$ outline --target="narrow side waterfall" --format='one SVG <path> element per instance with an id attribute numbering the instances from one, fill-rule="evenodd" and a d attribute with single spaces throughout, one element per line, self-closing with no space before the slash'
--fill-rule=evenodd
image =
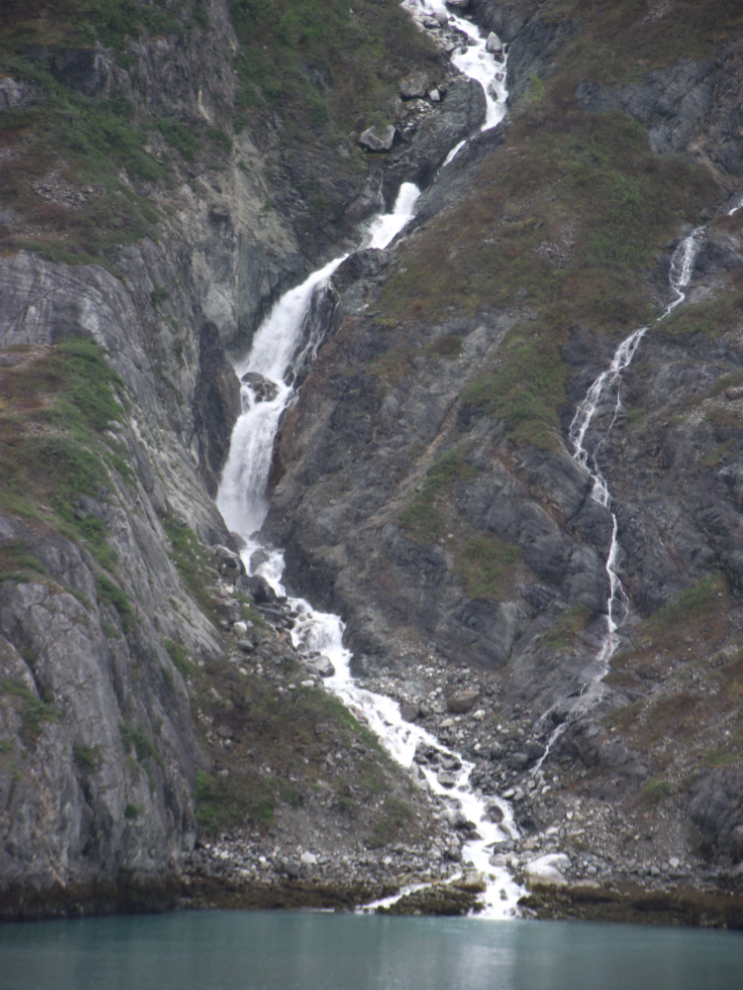
<path id="1" fill-rule="evenodd" d="M 283 554 L 262 548 L 257 535 L 268 510 L 266 491 L 275 437 L 282 414 L 296 396 L 297 371 L 310 365 L 321 343 L 324 327 L 313 319 L 313 308 L 332 275 L 347 255 L 330 262 L 281 298 L 257 332 L 249 355 L 235 367 L 242 381 L 243 412 L 233 431 L 230 452 L 216 501 L 229 528 L 247 540 L 242 555 L 249 573 L 261 574 L 282 595 Z M 417 747 L 433 750 L 447 761 L 450 769 L 444 777 L 429 767 L 420 768 L 426 786 L 451 811 L 476 824 L 477 833 L 462 847 L 464 870 L 480 873 L 487 887 L 481 917 L 506 918 L 518 915 L 517 902 L 523 891 L 512 878 L 504 855 L 498 855 L 497 846 L 519 837 L 509 803 L 497 797 L 485 797 L 469 784 L 473 765 L 442 744 L 430 732 L 403 720 L 396 700 L 357 687 L 350 673 L 351 654 L 342 644 L 343 625 L 339 617 L 316 611 L 303 599 L 291 599 L 291 609 L 298 614 L 291 636 L 300 653 L 319 652 L 330 659 L 335 671 L 324 683 L 375 731 L 393 758 L 406 768 L 412 768 Z M 482 130 L 495 126 L 506 115 L 505 50 L 487 51 L 486 40 L 471 23 L 449 12 L 439 0 L 408 0 L 405 6 L 418 20 L 435 12 L 447 15 L 450 27 L 463 46 L 452 58 L 454 65 L 483 86 L 488 110 Z M 412 218 L 420 190 L 410 182 L 402 184 L 392 213 L 376 217 L 368 226 L 360 248 L 386 248 Z M 461 142 L 450 152 L 447 163 L 466 142 Z"/>
<path id="2" fill-rule="evenodd" d="M 706 228 L 700 227 L 683 239 L 673 254 L 669 272 L 669 284 L 673 298 L 653 324 L 636 329 L 620 343 L 608 368 L 598 376 L 577 408 L 569 429 L 569 439 L 574 459 L 589 472 L 591 483 L 591 498 L 610 512 L 612 523 L 610 547 L 605 566 L 609 585 L 606 618 L 606 631 L 587 679 L 579 695 L 569 706 L 568 715 L 588 710 L 601 695 L 603 678 L 620 641 L 618 631 L 630 611 L 630 601 L 618 575 L 620 546 L 618 541 L 619 529 L 617 515 L 612 509 L 612 496 L 599 462 L 599 456 L 622 410 L 621 387 L 623 374 L 633 361 L 643 338 L 650 328 L 665 320 L 686 298 L 685 290 L 691 280 L 695 258 Z M 544 755 L 534 769 L 535 774 L 540 768 L 552 746 L 569 725 L 569 716 L 553 732 Z M 566 707 L 562 698 L 559 704 L 564 716 Z M 595 428 L 598 420 L 605 425 Z M 554 706 L 544 717 L 552 713 Z"/>

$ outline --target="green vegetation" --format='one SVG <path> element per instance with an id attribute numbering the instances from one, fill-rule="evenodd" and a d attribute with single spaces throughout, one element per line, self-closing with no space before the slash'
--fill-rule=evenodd
<path id="1" fill-rule="evenodd" d="M 576 605 L 566 611 L 545 636 L 545 641 L 552 650 L 563 651 L 570 649 L 577 634 L 587 627 L 594 617 L 593 613 L 583 605 Z"/>
<path id="2" fill-rule="evenodd" d="M 29 551 L 27 542 L 23 540 L 12 540 L 0 547 L 0 580 L 9 580 L 17 582 L 29 582 L 33 576 L 48 576 L 48 570 Z"/>
<path id="3" fill-rule="evenodd" d="M 739 733 L 722 744 L 711 749 L 704 757 L 704 764 L 708 766 L 721 767 L 739 763 L 743 760 L 743 733 Z"/>
<path id="4" fill-rule="evenodd" d="M 431 221 L 412 247 L 402 246 L 401 266 L 385 286 L 380 316 L 387 323 L 408 319 L 432 321 L 447 319 L 452 311 L 471 315 L 489 307 L 519 309 L 527 318 L 512 328 L 492 362 L 466 387 L 461 398 L 477 412 L 504 419 L 509 440 L 549 449 L 557 445 L 567 374 L 563 353 L 575 326 L 613 339 L 653 319 L 643 273 L 653 267 L 657 253 L 678 231 L 680 223 L 697 221 L 699 204 L 715 194 L 704 171 L 679 158 L 650 156 L 645 128 L 628 116 L 618 112 L 590 115 L 564 104 L 550 110 L 556 91 L 551 88 L 544 93 L 544 107 L 528 106 L 513 119 L 506 152 L 486 157 L 473 184 L 476 191 L 459 202 L 456 213 L 443 213 Z M 403 373 L 406 359 L 401 345 L 368 367 L 379 374 L 383 362 L 393 367 L 393 356 Z M 723 325 L 735 318 L 737 294 L 711 316 Z"/>
<path id="5" fill-rule="evenodd" d="M 122 627 L 125 632 L 130 628 L 132 619 L 132 610 L 130 602 L 124 592 L 106 575 L 99 575 L 96 581 L 96 588 L 99 599 L 104 602 L 113 606 L 118 612 Z"/>
<path id="6" fill-rule="evenodd" d="M 474 476 L 477 470 L 467 463 L 461 450 L 451 450 L 441 455 L 428 471 L 420 493 L 402 511 L 399 516 L 399 524 L 415 538 L 425 543 L 430 543 L 444 535 L 445 529 L 442 516 L 437 505 L 437 496 L 443 489 L 448 488 L 454 483 Z"/>
<path id="7" fill-rule="evenodd" d="M 486 599 L 497 601 L 503 598 L 505 592 L 512 587 L 513 570 L 522 557 L 517 546 L 506 542 L 491 534 L 484 534 L 470 538 L 457 550 L 456 561 L 456 569 L 463 582 L 467 594 L 474 599 Z"/>
<path id="8" fill-rule="evenodd" d="M 530 77 L 528 89 L 526 95 L 527 102 L 534 106 L 540 106 L 544 100 L 545 91 L 544 84 L 542 80 L 537 73 L 533 73 Z"/>
<path id="9" fill-rule="evenodd" d="M 96 770 L 99 764 L 99 756 L 96 750 L 86 745 L 75 743 L 73 746 L 73 758 L 76 765 L 82 770 L 86 772 L 92 772 Z"/>
<path id="10" fill-rule="evenodd" d="M 384 801 L 383 816 L 374 826 L 372 847 L 381 847 L 398 840 L 401 828 L 413 818 L 413 812 L 407 803 L 392 797 L 386 797 Z"/>
<path id="11" fill-rule="evenodd" d="M 542 332 L 522 324 L 509 333 L 504 345 L 501 363 L 494 372 L 468 385 L 462 392 L 461 400 L 485 414 L 505 418 L 509 438 L 516 442 L 527 442 L 542 449 L 554 449 L 559 442 L 559 428 L 558 410 L 565 402 L 565 389 L 567 370 L 558 348 L 565 340 L 565 333 L 551 328 Z"/>
<path id="12" fill-rule="evenodd" d="M 669 66 L 684 58 L 709 58 L 715 45 L 730 40 L 730 32 L 743 26 L 743 13 L 737 0 L 676 0 L 671 16 L 645 20 L 653 5 L 647 0 L 617 0 L 610 4 L 595 0 L 548 0 L 539 11 L 544 19 L 578 18 L 582 29 L 565 42 L 561 54 L 570 69 L 565 82 L 565 89 L 584 78 L 610 86 L 640 81 L 652 70 Z"/>
<path id="13" fill-rule="evenodd" d="M 167 638 L 163 640 L 163 645 L 169 654 L 174 665 L 184 678 L 188 677 L 193 670 L 194 665 L 187 652 L 182 646 Z"/>
<path id="14" fill-rule="evenodd" d="M 198 539 L 195 533 L 179 519 L 170 517 L 163 520 L 163 525 L 171 544 L 170 556 L 181 576 L 189 592 L 204 613 L 213 621 L 219 620 L 215 609 L 214 597 L 211 590 L 217 582 L 218 576 L 211 556 Z"/>
<path id="15" fill-rule="evenodd" d="M 126 753 L 135 752 L 137 760 L 142 763 L 152 756 L 157 762 L 161 762 L 159 755 L 146 731 L 131 723 L 119 723 L 119 729 L 122 745 Z"/>
<path id="16" fill-rule="evenodd" d="M 135 805 L 128 802 L 124 810 L 124 815 L 125 819 L 129 820 L 133 820 L 137 818 L 140 813 L 140 809 Z"/>
<path id="17" fill-rule="evenodd" d="M 225 827 L 242 823 L 246 818 L 258 825 L 267 825 L 272 821 L 275 808 L 276 798 L 271 784 L 262 780 L 251 780 L 249 784 L 236 782 L 232 777 L 213 777 L 200 770 L 197 772 L 196 793 L 196 818 L 199 826 L 206 834 L 211 834 Z"/>
<path id="18" fill-rule="evenodd" d="M 104 351 L 91 340 L 68 338 L 41 354 L 29 353 L 29 360 L 0 375 L 0 472 L 3 477 L 0 506 L 10 513 L 31 518 L 52 513 L 56 525 L 66 535 L 85 544 L 105 569 L 115 565 L 115 554 L 107 542 L 105 526 L 97 516 L 77 512 L 80 495 L 100 498 L 111 483 L 110 469 L 129 481 L 132 473 L 115 441 L 101 436 L 113 421 L 121 419 L 123 384 L 107 362 Z"/>
<path id="19" fill-rule="evenodd" d="M 161 286 L 157 286 L 150 294 L 151 303 L 153 308 L 157 309 L 161 303 L 167 299 L 169 294 L 165 288 Z"/>
<path id="20" fill-rule="evenodd" d="M 0 683 L 0 692 L 17 698 L 23 705 L 23 730 L 28 736 L 35 738 L 40 735 L 42 728 L 42 723 L 46 721 L 55 721 L 58 717 L 58 713 L 51 703 L 37 696 L 35 692 L 26 684 L 22 681 L 5 678 Z"/>
<path id="21" fill-rule="evenodd" d="M 417 68 L 427 68 L 435 78 L 443 72 L 440 54 L 425 35 L 417 31 L 396 0 L 360 0 L 351 7 L 342 0 L 229 0 L 230 13 L 241 46 L 234 63 L 241 84 L 236 103 L 239 111 L 235 121 L 238 128 L 254 112 L 266 106 L 281 113 L 289 141 L 313 142 L 320 135 L 331 141 L 340 125 L 345 132 L 383 110 L 394 96 L 399 78 Z"/>
<path id="22" fill-rule="evenodd" d="M 727 610 L 727 587 L 724 576 L 720 574 L 714 574 L 692 587 L 682 590 L 669 604 L 652 615 L 643 625 L 643 638 L 654 638 L 664 634 L 672 633 L 680 627 L 685 627 L 702 622 L 710 622 L 717 612 L 722 608 Z"/>
<path id="23" fill-rule="evenodd" d="M 737 290 L 708 301 L 682 307 L 674 312 L 662 325 L 663 332 L 676 335 L 696 333 L 703 333 L 713 336 L 719 336 L 735 329 L 740 326 L 743 319 L 743 291 Z M 712 394 L 717 394 L 730 384 L 740 384 L 739 380 L 735 382 L 727 381 L 724 385 L 718 382 Z"/>
<path id="24" fill-rule="evenodd" d="M 187 126 L 174 119 L 164 119 L 160 118 L 156 123 L 159 130 L 167 142 L 173 146 L 187 161 L 193 162 L 196 154 L 201 149 L 201 140 L 194 132 L 193 127 Z"/>
<path id="25" fill-rule="evenodd" d="M 673 793 L 673 787 L 668 781 L 656 778 L 645 784 L 640 795 L 641 801 L 647 804 L 656 804 L 668 797 Z"/>
<path id="26" fill-rule="evenodd" d="M 454 335 L 440 337 L 422 348 L 422 352 L 428 356 L 437 357 L 451 360 L 459 357 L 462 351 L 462 337 Z"/>

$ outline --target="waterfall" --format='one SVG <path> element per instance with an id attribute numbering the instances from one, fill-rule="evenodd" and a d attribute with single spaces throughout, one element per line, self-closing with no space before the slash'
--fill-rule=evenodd
<path id="1" fill-rule="evenodd" d="M 612 523 L 610 547 L 605 566 L 609 587 L 606 615 L 606 629 L 593 667 L 594 673 L 584 684 L 579 695 L 569 706 L 569 715 L 589 710 L 602 693 L 602 681 L 608 670 L 611 659 L 619 645 L 618 630 L 630 611 L 630 600 L 618 575 L 619 551 L 619 527 L 608 484 L 599 464 L 599 454 L 609 437 L 622 409 L 621 388 L 623 373 L 631 364 L 648 329 L 666 319 L 686 298 L 685 291 L 691 280 L 696 255 L 706 228 L 701 227 L 694 230 L 680 242 L 672 257 L 669 272 L 669 285 L 672 297 L 664 311 L 653 324 L 636 329 L 619 344 L 608 368 L 595 379 L 577 408 L 568 432 L 572 456 L 589 474 L 591 481 L 591 498 L 610 512 Z M 569 716 L 552 733 L 545 753 L 533 770 L 538 771 L 557 740 L 569 723 Z M 598 413 L 603 415 L 608 410 L 609 423 L 605 430 L 591 431 Z M 560 699 L 542 718 L 547 718 L 559 704 L 565 712 L 565 699 Z"/>
<path id="2" fill-rule="evenodd" d="M 229 528 L 241 534 L 247 543 L 241 554 L 249 573 L 253 573 L 251 558 L 261 544 L 257 534 L 268 510 L 266 491 L 276 433 L 283 413 L 296 397 L 297 371 L 312 362 L 322 339 L 323 328 L 312 320 L 314 304 L 347 254 L 324 265 L 278 301 L 256 333 L 251 351 L 235 368 L 242 381 L 243 411 L 233 431 L 230 450 L 216 501 Z M 319 612 L 303 599 L 290 599 L 291 610 L 298 615 L 291 633 L 294 645 L 302 651 L 319 651 L 331 660 L 336 673 L 324 683 L 372 727 L 392 757 L 405 768 L 411 768 L 417 745 L 423 745 L 457 761 L 453 786 L 444 786 L 431 768 L 421 768 L 428 789 L 451 809 L 457 809 L 476 825 L 478 836 L 463 845 L 464 864 L 482 874 L 487 883 L 482 916 L 497 918 L 513 917 L 518 913 L 517 902 L 523 891 L 513 880 L 502 856 L 497 856 L 497 845 L 519 837 L 509 803 L 497 797 L 486 798 L 469 784 L 474 765 L 446 747 L 422 727 L 404 722 L 395 700 L 357 687 L 350 673 L 351 654 L 342 644 L 344 626 L 338 616 Z M 506 115 L 505 63 L 486 51 L 486 40 L 470 22 L 449 13 L 449 22 L 467 44 L 451 59 L 459 69 L 482 85 L 488 106 L 482 131 L 494 126 Z M 412 218 L 420 190 L 411 183 L 402 183 L 392 212 L 372 219 L 361 242 L 361 248 L 386 248 Z M 263 575 L 280 595 L 286 594 L 281 582 L 284 563 L 281 551 L 264 549 L 254 572 Z M 404 6 L 417 18 L 445 9 L 443 3 L 409 0 Z M 466 142 L 461 142 L 450 151 L 445 166 Z"/>

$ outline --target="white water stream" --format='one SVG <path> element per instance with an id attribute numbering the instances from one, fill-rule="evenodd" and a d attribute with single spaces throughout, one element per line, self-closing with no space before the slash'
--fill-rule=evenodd
<path id="1" fill-rule="evenodd" d="M 266 492 L 275 436 L 284 410 L 295 400 L 294 369 L 310 364 L 322 341 L 322 328 L 315 330 L 310 322 L 313 301 L 348 255 L 330 262 L 282 297 L 256 332 L 251 351 L 235 370 L 244 381 L 242 390 L 243 412 L 234 429 L 228 459 L 216 501 L 229 528 L 247 540 L 242 555 L 250 574 L 252 554 L 261 547 L 257 534 L 268 511 Z M 336 673 L 324 683 L 375 731 L 391 755 L 405 768 L 411 768 L 417 745 L 424 744 L 462 764 L 453 773 L 457 783 L 448 788 L 442 785 L 435 770 L 423 767 L 427 787 L 477 826 L 479 837 L 463 844 L 464 867 L 477 870 L 486 879 L 485 908 L 480 916 L 503 918 L 517 915 L 516 901 L 523 894 L 504 865 L 504 857 L 493 857 L 493 845 L 519 836 L 509 804 L 498 797 L 485 798 L 468 783 L 474 766 L 437 742 L 432 733 L 403 721 L 396 700 L 357 687 L 350 673 L 351 653 L 342 645 L 343 625 L 338 616 L 317 612 L 303 599 L 290 599 L 290 607 L 299 614 L 292 632 L 293 644 L 304 651 L 318 651 L 331 660 Z M 448 14 L 450 26 L 460 33 L 463 45 L 451 58 L 457 68 L 483 85 L 488 109 L 482 131 L 496 125 L 506 114 L 505 52 L 501 61 L 485 50 L 485 39 L 471 22 L 451 13 L 438 0 L 408 0 L 404 5 L 418 21 L 436 11 Z M 412 183 L 402 184 L 392 213 L 376 217 L 369 226 L 360 248 L 386 248 L 414 215 L 415 204 L 420 192 Z M 263 575 L 280 595 L 286 594 L 281 582 L 284 563 L 281 551 L 264 551 L 254 572 Z M 500 823 L 490 822 L 493 807 L 499 808 Z M 462 141 L 451 150 L 445 166 L 466 142 Z"/>
<path id="2" fill-rule="evenodd" d="M 544 754 L 531 772 L 538 772 L 554 744 L 570 723 L 570 717 L 590 709 L 601 697 L 603 679 L 608 671 L 610 662 L 620 643 L 618 629 L 629 613 L 630 601 L 617 572 L 619 562 L 618 519 L 611 506 L 613 500 L 599 462 L 599 455 L 623 408 L 621 398 L 622 375 L 632 362 L 643 338 L 652 325 L 637 328 L 620 343 L 608 368 L 595 379 L 584 398 L 577 408 L 569 429 L 569 439 L 574 459 L 590 474 L 592 499 L 610 512 L 612 523 L 610 547 L 605 566 L 609 585 L 606 620 L 606 631 L 588 677 L 579 694 L 566 710 L 565 699 L 561 699 L 544 715 L 546 719 L 559 704 L 564 720 L 553 731 Z M 652 326 L 666 319 L 686 298 L 685 290 L 691 280 L 695 258 L 706 228 L 700 226 L 680 242 L 672 257 L 669 273 L 669 283 L 672 293 L 671 301 Z M 604 429 L 591 430 L 597 417 L 609 423 Z"/>

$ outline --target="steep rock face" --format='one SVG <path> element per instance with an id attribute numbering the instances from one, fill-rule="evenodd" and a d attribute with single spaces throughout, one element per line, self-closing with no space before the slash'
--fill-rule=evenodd
<path id="1" fill-rule="evenodd" d="M 4 582 L 0 596 L 3 684 L 2 728 L 4 737 L 23 740 L 11 754 L 17 762 L 1 774 L 3 840 L 0 867 L 4 888 L 32 884 L 39 890 L 56 884 L 115 880 L 122 873 L 145 879 L 178 871 L 196 833 L 191 796 L 198 757 L 184 682 L 161 643 L 165 626 L 180 638 L 174 616 L 165 625 L 143 610 L 124 614 L 96 595 L 96 564 L 73 543 L 42 527 L 36 533 L 3 516 L 1 547 L 22 544 L 47 575 L 46 579 L 17 584 Z M 102 506 L 131 572 L 157 598 L 160 611 L 167 591 L 179 592 L 179 579 L 162 548 L 163 535 L 156 525 L 141 522 L 139 534 L 126 531 L 124 512 Z M 215 653 L 219 647 L 194 609 L 184 624 L 206 655 Z M 148 557 L 144 559 L 140 547 L 149 535 Z M 122 581 L 133 600 L 137 589 Z"/>
<path id="2" fill-rule="evenodd" d="M 209 493 L 212 497 L 216 496 L 221 472 L 228 457 L 232 430 L 242 409 L 240 384 L 222 349 L 216 324 L 205 323 L 201 330 L 199 344 L 199 375 L 196 383 L 193 402 L 194 422 L 194 433 L 199 449 L 199 468 Z"/>
<path id="3" fill-rule="evenodd" d="M 360 674 L 371 676 L 381 668 L 404 681 L 414 659 L 439 654 L 470 673 L 481 667 L 496 682 L 493 723 L 526 719 L 540 753 L 590 801 L 614 802 L 635 822 L 650 818 L 654 842 L 668 820 L 666 846 L 705 861 L 710 873 L 734 887 L 740 875 L 738 770 L 709 769 L 739 760 L 737 694 L 730 687 L 739 663 L 740 607 L 739 449 L 740 445 L 739 221 L 726 218 L 722 205 L 737 187 L 739 139 L 733 105 L 740 81 L 736 42 L 705 59 L 677 61 L 617 90 L 591 82 L 575 86 L 576 67 L 561 62 L 560 45 L 586 25 L 540 21 L 526 5 L 491 5 L 489 26 L 512 45 L 509 59 L 524 88 L 532 71 L 554 79 L 559 98 L 525 102 L 511 124 L 472 142 L 422 197 L 415 228 L 393 250 L 355 257 L 335 273 L 343 321 L 321 353 L 282 429 L 276 452 L 274 498 L 265 531 L 285 549 L 290 585 L 343 615 Z M 592 165 L 575 164 L 559 138 L 548 155 L 541 128 L 563 119 L 566 143 L 578 130 L 598 172 L 608 164 L 596 127 L 624 126 L 621 110 L 645 127 L 637 166 L 649 174 L 671 167 L 667 155 L 685 151 L 711 174 L 717 186 L 700 185 L 684 207 L 686 225 L 659 223 L 643 275 L 615 295 L 606 282 L 622 269 L 621 246 L 633 241 L 617 208 L 581 242 L 580 225 L 594 223 L 592 206 L 553 207 L 563 178 L 590 185 Z M 569 427 L 577 406 L 630 330 L 652 320 L 672 300 L 667 281 L 671 252 L 700 219 L 711 221 L 699 243 L 686 306 L 648 332 L 621 386 L 622 404 L 600 407 L 593 429 L 608 430 L 595 462 L 608 482 L 611 512 L 592 497 L 590 476 L 570 455 Z M 630 603 L 620 647 L 607 671 L 597 659 L 606 632 L 613 511 L 618 529 L 617 571 Z M 484 787 L 513 781 L 532 758 L 519 751 L 508 758 L 499 745 L 480 771 Z M 527 797 L 524 822 L 556 820 L 545 804 Z M 630 192 L 621 179 L 619 186 L 644 218 L 656 207 L 650 198 Z M 628 871 L 644 876 L 639 852 L 622 847 Z M 606 172 L 593 188 L 595 198 L 614 201 Z M 544 46 L 532 63 L 530 24 Z M 590 274 L 597 254 L 605 266 L 599 279 Z M 630 296 L 650 308 L 624 310 Z M 550 335 L 560 343 L 542 360 Z M 565 99 L 564 77 L 577 100 Z"/>
<path id="4" fill-rule="evenodd" d="M 2 149 L 20 185 L 3 188 L 2 236 L 10 235 L 0 263 L 0 386 L 3 392 L 3 509 L 0 524 L 0 879 L 3 919 L 59 912 L 159 904 L 158 888 L 183 871 L 196 843 L 196 773 L 203 771 L 208 812 L 238 806 L 243 830 L 264 822 L 266 787 L 257 770 L 243 792 L 224 783 L 230 773 L 241 783 L 255 754 L 247 742 L 227 770 L 223 763 L 239 743 L 223 733 L 243 733 L 245 652 L 255 651 L 256 686 L 274 707 L 287 677 L 299 670 L 297 658 L 257 613 L 244 626 L 241 648 L 228 635 L 248 607 L 223 590 L 241 569 L 234 542 L 209 495 L 215 494 L 240 402 L 240 386 L 225 353 L 243 354 L 263 314 L 286 286 L 351 234 L 359 220 L 383 206 L 380 180 L 342 143 L 286 141 L 286 121 L 276 112 L 262 112 L 229 135 L 238 83 L 232 64 L 237 45 L 226 2 L 209 0 L 209 31 L 193 27 L 120 39 L 125 54 L 97 43 L 85 49 L 36 45 L 22 55 L 69 93 L 84 128 L 99 110 L 144 123 L 149 164 L 143 174 L 121 172 L 113 193 L 104 172 L 87 186 L 59 154 L 42 173 L 22 174 L 30 137 L 12 130 Z M 102 263 L 60 264 L 67 238 L 92 221 L 79 212 L 118 197 L 142 204 L 152 237 L 113 236 Z M 428 141 L 433 162 L 445 155 L 451 117 L 462 133 L 477 123 L 482 101 L 469 90 L 459 103 L 455 85 L 442 133 Z M 5 77 L 0 88 L 0 109 L 22 114 L 50 102 L 49 86 Z M 320 716 L 331 745 L 337 713 L 316 690 L 308 705 L 309 739 Z M 405 797 L 412 786 L 361 748 L 371 767 L 390 780 L 390 792 Z M 403 825 L 381 805 L 368 815 L 369 836 Z M 260 662 L 282 666 L 281 688 L 260 677 Z M 300 820 L 284 829 L 291 840 L 306 829 Z M 314 816 L 338 824 L 323 802 Z M 138 886 L 143 898 L 126 901 L 127 885 Z M 334 304 L 329 298 L 315 316 L 321 321 Z M 41 201 L 42 224 L 27 219 Z M 25 236 L 37 251 L 17 250 Z M 107 221 L 116 229 L 123 223 L 115 211 Z"/>

